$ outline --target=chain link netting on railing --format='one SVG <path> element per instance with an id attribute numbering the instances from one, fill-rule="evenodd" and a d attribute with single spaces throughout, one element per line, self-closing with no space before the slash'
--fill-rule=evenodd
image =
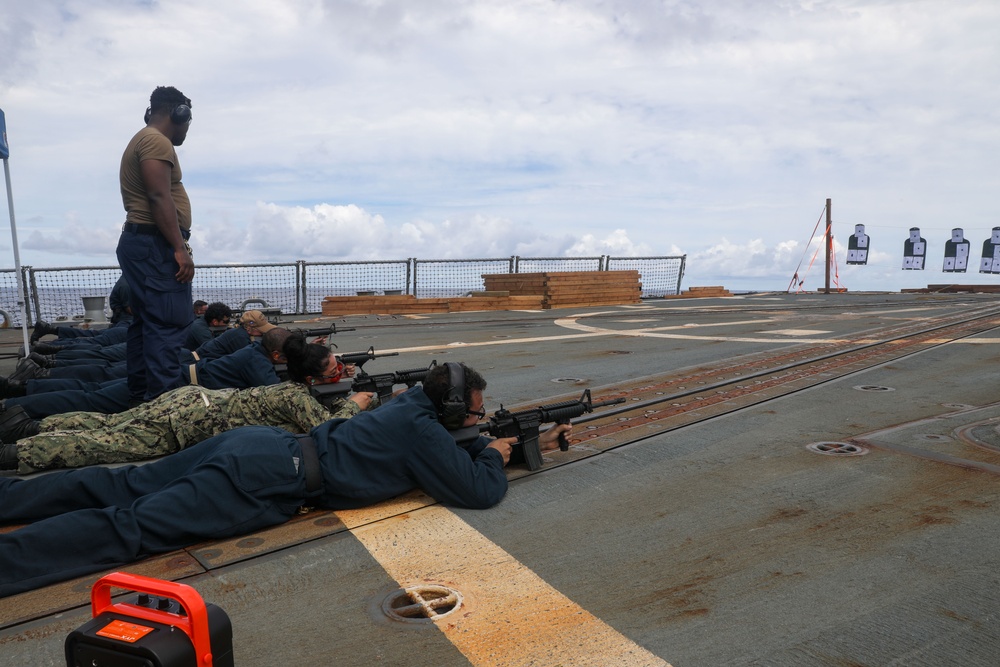
<path id="1" fill-rule="evenodd" d="M 605 270 L 609 271 L 626 270 L 639 270 L 642 286 L 641 297 L 646 298 L 659 297 L 680 294 L 682 280 L 685 268 L 686 256 L 667 256 L 663 257 L 624 257 L 618 258 L 606 257 Z"/>
<path id="2" fill-rule="evenodd" d="M 391 261 L 339 262 L 317 263 L 301 262 L 303 273 L 302 285 L 303 289 L 305 313 L 321 313 L 323 299 L 328 296 L 350 296 L 362 294 L 409 294 L 411 260 Z"/>
<path id="3" fill-rule="evenodd" d="M 604 257 L 540 258 L 527 258 L 517 257 L 513 273 L 567 272 L 574 271 L 598 271 L 603 270 Z"/>
<path id="4" fill-rule="evenodd" d="M 24 267 L 29 288 L 29 296 L 33 309 L 34 318 L 49 321 L 65 319 L 83 319 L 85 313 L 83 297 L 107 297 L 114 285 L 122 274 L 118 266 L 112 267 L 77 267 L 43 268 Z"/>
<path id="5" fill-rule="evenodd" d="M 20 298 L 18 286 L 18 274 L 15 269 L 0 270 L 0 326 L 7 327 L 17 326 L 21 325 Z M 25 303 L 26 309 L 29 301 L 25 290 Z"/>
<path id="6" fill-rule="evenodd" d="M 288 315 L 320 314 L 324 297 L 364 294 L 412 294 L 419 298 L 457 296 L 485 289 L 482 275 L 490 274 L 579 271 L 638 270 L 644 298 L 679 294 L 686 256 L 656 257 L 603 257 L 533 258 L 512 256 L 503 258 L 432 260 L 411 259 L 390 261 L 334 262 L 298 262 L 281 264 L 197 265 L 192 289 L 194 298 L 208 302 L 221 301 L 236 311 L 267 307 Z M 54 321 L 82 319 L 85 313 L 82 297 L 107 296 L 120 275 L 118 266 L 92 267 L 36 268 L 24 266 L 21 277 L 25 289 L 28 325 L 39 319 Z M 21 326 L 18 304 L 18 274 L 13 270 L 0 270 L 0 325 Z"/>
<path id="7" fill-rule="evenodd" d="M 485 288 L 482 274 L 513 273 L 515 257 L 505 258 L 434 260 L 412 260 L 414 268 L 413 275 L 414 295 L 419 298 L 439 298 L 462 295 L 474 291 L 483 291 Z"/>
<path id="8" fill-rule="evenodd" d="M 196 266 L 196 273 L 192 286 L 193 298 L 211 303 L 221 301 L 236 311 L 269 308 L 276 308 L 286 313 L 297 313 L 301 311 L 301 301 L 298 287 L 300 283 L 300 265 L 292 264 L 200 265 Z"/>

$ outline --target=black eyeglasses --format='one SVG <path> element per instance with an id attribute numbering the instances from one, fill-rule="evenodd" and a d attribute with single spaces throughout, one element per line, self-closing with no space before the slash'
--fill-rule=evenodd
<path id="1" fill-rule="evenodd" d="M 477 421 L 483 420 L 486 416 L 487 412 L 484 409 L 480 411 L 474 411 L 470 410 L 466 413 L 469 415 L 473 415 L 477 417 Z"/>

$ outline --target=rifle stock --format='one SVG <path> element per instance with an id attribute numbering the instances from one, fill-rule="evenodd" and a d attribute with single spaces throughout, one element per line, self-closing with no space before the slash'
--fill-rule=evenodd
<path id="1" fill-rule="evenodd" d="M 344 399 L 351 392 L 371 392 L 377 394 L 380 402 L 384 402 L 392 397 L 394 385 L 406 384 L 409 388 L 424 380 L 431 369 L 437 365 L 435 360 L 426 368 L 414 368 L 379 374 L 372 374 L 362 373 L 352 379 L 346 378 L 334 383 L 317 384 L 309 386 L 310 392 L 313 397 L 329 409 L 334 401 Z"/>
<path id="2" fill-rule="evenodd" d="M 361 373 L 354 380 L 352 388 L 354 392 L 373 392 L 378 394 L 381 403 L 393 397 L 393 386 L 404 383 L 408 387 L 412 387 L 426 379 L 427 375 L 437 364 L 435 359 L 428 367 L 400 370 L 388 373 L 376 374 Z"/>

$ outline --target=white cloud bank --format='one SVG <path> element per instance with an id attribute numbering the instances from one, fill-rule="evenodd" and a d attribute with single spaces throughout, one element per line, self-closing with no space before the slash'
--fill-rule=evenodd
<path id="1" fill-rule="evenodd" d="M 531 255 L 688 255 L 687 283 L 784 290 L 824 200 L 834 198 L 835 236 L 846 238 L 855 223 L 867 224 L 874 248 L 868 267 L 842 267 L 841 276 L 861 289 L 894 289 L 947 280 L 938 272 L 900 272 L 899 258 L 908 227 L 920 226 L 936 254 L 954 226 L 963 226 L 974 243 L 993 227 L 1000 121 L 1000 2 L 837 0 L 742 3 L 681 0 L 483 1 L 241 0 L 134 2 L 115 0 L 42 0 L 8 4 L 0 31 L 0 106 L 6 112 L 23 262 L 39 266 L 114 264 L 114 240 L 123 216 L 116 178 L 121 150 L 135 131 L 154 85 L 176 85 L 194 100 L 194 124 L 179 155 L 194 208 L 196 254 L 201 262 Z M 969 272 L 969 282 L 1000 281 Z"/>

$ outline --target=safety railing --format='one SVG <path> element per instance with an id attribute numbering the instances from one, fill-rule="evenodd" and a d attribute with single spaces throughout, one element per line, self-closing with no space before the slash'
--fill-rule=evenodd
<path id="1" fill-rule="evenodd" d="M 401 260 L 251 264 L 197 265 L 192 297 L 209 302 L 221 301 L 235 310 L 265 306 L 289 314 L 316 314 L 321 312 L 324 297 L 362 294 L 412 294 L 418 297 L 440 297 L 457 296 L 484 289 L 483 274 L 582 271 L 638 270 L 644 299 L 680 293 L 687 256 L 637 257 L 571 257 L 539 258 L 512 256 L 501 258 L 423 260 L 415 258 Z M 48 321 L 81 320 L 84 316 L 82 297 L 107 296 L 120 275 L 118 266 L 38 268 L 23 265 L 20 276 L 12 269 L 0 270 L 0 326 L 21 326 L 18 290 L 19 279 L 24 290 L 28 325 L 40 319 Z"/>

